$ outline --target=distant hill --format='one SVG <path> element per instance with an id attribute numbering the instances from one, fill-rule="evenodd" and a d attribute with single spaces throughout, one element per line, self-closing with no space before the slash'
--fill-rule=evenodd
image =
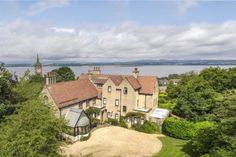
<path id="1" fill-rule="evenodd" d="M 236 65 L 236 60 L 137 60 L 135 61 L 131 61 L 121 62 L 123 61 L 117 62 L 95 62 L 77 63 L 54 63 L 44 64 L 44 66 L 77 66 L 96 65 L 118 65 L 133 66 L 158 65 Z M 6 64 L 7 67 L 25 67 L 34 66 L 33 64 Z"/>

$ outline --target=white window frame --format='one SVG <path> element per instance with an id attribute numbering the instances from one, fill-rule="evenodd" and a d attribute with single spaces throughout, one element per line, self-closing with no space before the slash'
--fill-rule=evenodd
<path id="1" fill-rule="evenodd" d="M 119 106 L 119 99 L 115 99 L 115 106 Z"/>
<path id="2" fill-rule="evenodd" d="M 103 104 L 105 107 L 107 103 L 107 99 L 105 98 L 103 98 Z"/>
<path id="3" fill-rule="evenodd" d="M 112 92 L 112 87 L 110 86 L 109 85 L 107 90 L 109 94 L 110 93 Z"/>

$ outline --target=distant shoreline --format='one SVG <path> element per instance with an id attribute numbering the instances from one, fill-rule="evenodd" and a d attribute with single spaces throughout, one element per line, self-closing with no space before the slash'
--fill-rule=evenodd
<path id="1" fill-rule="evenodd" d="M 143 66 L 233 66 L 235 65 L 236 67 L 236 63 L 232 64 L 82 64 L 84 65 L 78 64 L 60 64 L 46 65 L 42 65 L 45 67 L 66 66 L 75 67 L 82 66 L 80 67 L 87 66 L 111 66 L 126 67 Z M 34 65 L 30 64 L 16 64 L 18 65 L 12 64 L 6 64 L 5 67 L 34 67 Z"/>

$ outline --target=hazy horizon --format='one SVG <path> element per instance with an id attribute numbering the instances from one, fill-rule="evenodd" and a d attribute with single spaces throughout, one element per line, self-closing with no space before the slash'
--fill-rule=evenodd
<path id="1" fill-rule="evenodd" d="M 236 1 L 212 1 L 190 0 L 154 1 L 132 1 L 128 0 L 112 1 L 108 0 L 100 1 L 42 0 L 34 0 L 30 1 L 0 1 L 0 61 L 7 63 L 34 63 L 37 53 L 39 54 L 42 63 L 63 62 L 113 62 L 148 59 L 193 60 L 208 59 L 213 60 L 222 59 L 227 60 L 236 59 L 236 16 L 235 12 L 236 8 Z"/>

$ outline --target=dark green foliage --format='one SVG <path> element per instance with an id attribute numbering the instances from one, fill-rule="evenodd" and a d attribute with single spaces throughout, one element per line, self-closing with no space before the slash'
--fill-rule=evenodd
<path id="1" fill-rule="evenodd" d="M 128 124 L 126 122 L 125 117 L 121 117 L 120 121 L 119 122 L 119 126 L 123 127 L 124 128 L 128 128 Z"/>
<path id="2" fill-rule="evenodd" d="M 61 67 L 57 69 L 52 70 L 55 72 L 56 72 L 56 76 L 57 82 L 61 82 L 66 81 L 75 80 L 75 75 L 73 71 L 72 72 L 71 68 L 67 67 Z"/>
<path id="3" fill-rule="evenodd" d="M 117 119 L 109 118 L 108 119 L 108 123 L 112 125 L 117 126 L 119 125 L 119 121 Z"/>
<path id="4" fill-rule="evenodd" d="M 13 97 L 12 89 L 14 85 L 13 82 L 12 78 L 12 74 L 6 70 L 2 71 L 0 71 L 0 104 L 10 102 L 12 97 Z"/>
<path id="5" fill-rule="evenodd" d="M 44 83 L 37 78 L 31 76 L 27 70 L 25 75 L 21 78 L 19 82 L 14 85 L 10 92 L 13 96 L 9 105 L 13 107 L 15 112 L 10 115 L 8 114 L 0 124 L 0 156 L 8 157 L 12 157 L 35 156 L 39 157 L 54 156 L 60 156 L 59 151 L 60 142 L 59 141 L 61 133 L 66 130 L 66 126 L 64 121 L 60 119 L 56 118 L 50 107 L 50 105 L 41 100 L 40 96 Z"/>
<path id="6" fill-rule="evenodd" d="M 16 82 L 13 80 L 12 75 L 12 74 L 3 67 L 0 70 L 0 123 L 4 118 L 5 116 L 10 115 L 14 112 L 17 106 L 18 105 L 13 105 L 14 102 L 15 104 L 18 100 L 15 98 L 20 95 L 19 94 L 15 92 L 14 93 L 14 89 Z"/>
<path id="7" fill-rule="evenodd" d="M 234 82 L 236 75 L 236 68 L 232 68 L 227 70 L 226 69 L 216 68 L 210 68 L 203 70 L 200 74 L 200 76 L 204 78 L 205 80 L 209 82 L 212 87 L 213 88 L 218 92 L 225 91 L 223 90 L 229 89 L 236 88 Z"/>
<path id="8" fill-rule="evenodd" d="M 95 118 L 90 118 L 91 122 L 91 127 L 93 128 L 100 124 L 101 122 L 99 119 Z"/>
<path id="9" fill-rule="evenodd" d="M 169 136 L 181 139 L 190 139 L 194 137 L 197 133 L 200 130 L 204 128 L 209 128 L 213 126 L 213 123 L 207 121 L 203 122 L 199 122 L 195 123 L 185 120 L 181 119 L 178 119 L 171 117 L 165 120 L 162 126 L 162 132 Z"/>
<path id="10" fill-rule="evenodd" d="M 80 139 L 80 141 L 86 141 L 91 137 L 91 133 L 89 133 L 88 136 L 82 136 Z"/>
<path id="11" fill-rule="evenodd" d="M 89 108 L 85 110 L 85 112 L 89 117 L 91 121 L 91 125 L 92 127 L 96 127 L 97 125 L 101 123 L 101 121 L 93 116 L 95 115 L 99 115 L 100 113 L 100 109 L 92 107 L 89 107 Z"/>
<path id="12" fill-rule="evenodd" d="M 30 82 L 40 82 L 40 83 L 44 82 L 44 78 L 40 75 L 31 75 L 29 79 Z"/>
<path id="13" fill-rule="evenodd" d="M 128 118 L 132 117 L 139 118 L 145 118 L 145 114 L 138 112 L 128 112 L 125 117 Z"/>
<path id="14" fill-rule="evenodd" d="M 146 122 L 145 120 L 143 125 L 141 124 L 136 124 L 132 125 L 132 127 L 134 130 L 142 132 L 151 134 L 158 133 L 160 132 L 160 128 L 159 127 L 156 123 L 147 121 Z"/>
<path id="15" fill-rule="evenodd" d="M 1 132 L 0 139 L 0 156 L 10 157 L 11 156 L 59 156 L 58 152 L 59 144 L 58 140 L 63 130 L 64 126 L 63 121 L 57 119 L 51 111 L 48 105 L 42 103 L 43 100 L 37 99 L 35 100 L 26 101 L 23 105 L 17 112 L 17 114 L 14 114 L 6 119 L 6 121 L 1 124 L 0 131 Z"/>
<path id="16" fill-rule="evenodd" d="M 97 116 L 100 112 L 100 109 L 93 107 L 89 107 L 89 108 L 85 110 L 86 113 L 91 119 L 95 113 Z"/>
<path id="17" fill-rule="evenodd" d="M 235 118 L 236 112 L 236 96 L 234 95 L 227 95 L 221 103 L 223 104 L 215 111 L 216 113 L 217 121 L 218 121 L 216 126 L 210 129 L 205 129 L 200 132 L 199 133 L 194 139 L 190 141 L 189 146 L 190 144 L 192 148 L 194 153 L 200 155 L 207 154 L 211 157 L 223 157 L 228 156 L 226 157 L 231 157 L 235 156 L 236 152 L 236 139 L 235 135 L 236 131 L 236 116 Z"/>
<path id="18" fill-rule="evenodd" d="M 184 118 L 186 118 L 190 120 L 195 121 L 209 120 L 212 113 L 212 111 L 215 106 L 215 94 L 214 90 L 210 87 L 209 83 L 200 77 L 196 77 L 182 85 L 179 89 L 178 97 L 176 103 L 176 105 L 173 111 L 173 113 Z"/>

